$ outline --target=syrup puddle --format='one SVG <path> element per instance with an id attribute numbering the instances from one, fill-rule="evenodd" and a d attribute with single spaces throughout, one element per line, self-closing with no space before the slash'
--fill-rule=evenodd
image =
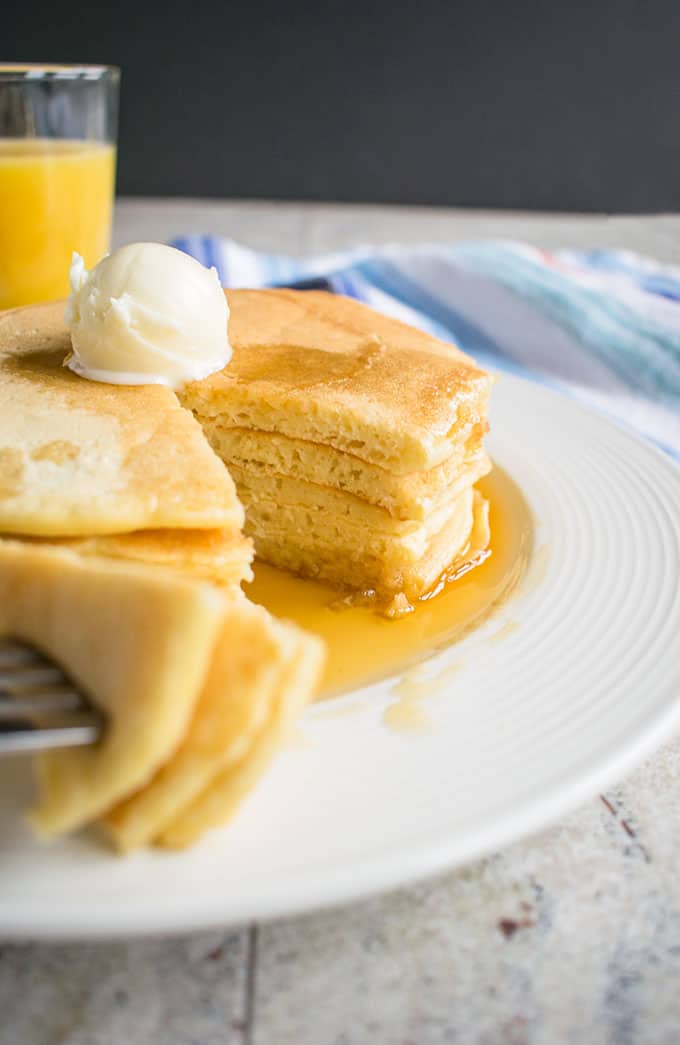
<path id="1" fill-rule="evenodd" d="M 363 709 L 363 705 L 359 702 L 355 702 L 351 703 L 332 703 L 327 707 L 315 715 L 315 718 L 323 720 L 344 718 L 358 713 Z"/>
<path id="2" fill-rule="evenodd" d="M 549 559 L 549 549 L 547 545 L 542 545 L 532 554 L 529 568 L 527 569 L 518 593 L 522 597 L 533 593 L 543 582 L 547 574 Z"/>
<path id="3" fill-rule="evenodd" d="M 429 714 L 423 706 L 424 701 L 436 697 L 448 689 L 449 684 L 463 667 L 463 663 L 458 661 L 448 665 L 439 672 L 433 675 L 428 672 L 425 666 L 419 666 L 409 671 L 392 688 L 390 696 L 397 698 L 394 703 L 390 704 L 383 713 L 383 723 L 395 732 L 421 734 L 430 732 L 432 724 Z"/>
<path id="4" fill-rule="evenodd" d="M 283 750 L 303 750 L 309 748 L 311 744 L 311 739 L 309 735 L 303 731 L 297 723 L 289 731 L 285 738 L 283 745 Z"/>
<path id="5" fill-rule="evenodd" d="M 383 723 L 394 732 L 416 734 L 426 734 L 432 731 L 432 722 L 430 716 L 419 701 L 411 701 L 403 699 L 386 707 L 383 717 Z"/>
<path id="6" fill-rule="evenodd" d="M 494 633 L 488 638 L 489 642 L 497 643 L 502 641 L 519 630 L 521 626 L 519 622 L 513 619 L 509 619 Z"/>
<path id="7" fill-rule="evenodd" d="M 327 585 L 301 579 L 263 563 L 255 563 L 255 580 L 244 588 L 252 601 L 263 604 L 276 616 L 292 619 L 302 627 L 323 637 L 328 647 L 327 665 L 318 700 L 327 699 L 390 676 L 408 671 L 406 678 L 395 686 L 396 703 L 388 707 L 391 728 L 420 732 L 428 728 L 424 709 L 420 705 L 421 698 L 444 688 L 448 682 L 413 674 L 412 667 L 470 632 L 501 606 L 524 578 L 532 549 L 532 519 L 527 504 L 512 479 L 496 466 L 490 475 L 481 480 L 477 487 L 490 504 L 491 554 L 484 562 L 446 586 L 440 594 L 418 604 L 414 612 L 391 621 L 360 605 L 337 610 L 329 608 L 338 593 Z M 543 548 L 541 557 L 528 574 L 533 590 L 546 570 L 547 558 Z M 451 665 L 444 671 L 454 673 L 461 665 Z"/>

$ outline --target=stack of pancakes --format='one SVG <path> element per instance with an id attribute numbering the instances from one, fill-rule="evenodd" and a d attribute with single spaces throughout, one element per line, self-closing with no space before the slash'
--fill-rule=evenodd
<path id="1" fill-rule="evenodd" d="M 183 846 L 228 817 L 269 764 L 293 719 L 314 693 L 323 661 L 321 642 L 248 601 L 239 585 L 251 577 L 252 536 L 257 554 L 271 563 L 373 598 L 377 607 L 396 614 L 430 591 L 444 573 L 465 568 L 488 548 L 486 507 L 472 486 L 490 467 L 483 446 L 490 378 L 456 348 L 347 300 L 316 292 L 229 291 L 232 361 L 224 370 L 175 393 L 160 386 L 114 386 L 84 380 L 62 366 L 71 346 L 61 303 L 0 314 L 0 633 L 29 641 L 55 660 L 109 720 L 102 741 L 93 747 L 45 754 L 38 761 L 39 800 L 32 820 L 44 834 L 58 834 L 99 819 L 123 851 L 149 842 Z"/>
<path id="2" fill-rule="evenodd" d="M 228 292 L 233 359 L 227 369 L 184 388 L 179 398 L 196 416 L 213 447 L 227 465 L 246 509 L 246 533 L 253 537 L 258 557 L 280 567 L 374 597 L 378 606 L 397 613 L 431 591 L 445 571 L 460 569 L 484 552 L 488 544 L 486 507 L 472 485 L 491 468 L 483 444 L 491 378 L 454 347 L 377 313 L 354 301 L 321 292 L 237 290 Z"/>
<path id="3" fill-rule="evenodd" d="M 62 366 L 70 345 L 61 305 L 20 309 L 0 316 L 0 534 L 0 633 L 31 642 L 55 660 L 109 720 L 102 742 L 91 748 L 47 753 L 38 760 L 39 800 L 32 820 L 45 835 L 62 833 L 102 817 L 122 850 L 145 843 L 186 844 L 228 817 L 270 761 L 292 719 L 313 694 L 323 656 L 319 641 L 249 603 L 238 586 L 251 575 L 252 546 L 242 534 L 243 513 L 231 477 L 208 445 L 198 424 L 169 390 L 156 386 L 120 387 L 84 381 Z"/>

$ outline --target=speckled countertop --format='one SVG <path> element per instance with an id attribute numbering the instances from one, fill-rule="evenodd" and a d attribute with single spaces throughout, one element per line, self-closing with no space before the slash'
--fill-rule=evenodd
<path id="1" fill-rule="evenodd" d="M 680 1031 L 680 741 L 664 748 L 627 780 L 544 833 L 439 880 L 347 908 L 268 925 L 174 939 L 86 945 L 0 944 L 0 1045 L 338 1045 L 559 1045 L 678 1045 Z M 488 236 L 524 239 L 542 246 L 621 246 L 680 262 L 680 217 L 602 218 L 341 206 L 134 200 L 119 204 L 116 231 L 118 241 L 169 238 L 173 233 L 211 231 L 230 235 L 256 247 L 300 252 L 331 249 L 363 241 L 456 240 Z"/>

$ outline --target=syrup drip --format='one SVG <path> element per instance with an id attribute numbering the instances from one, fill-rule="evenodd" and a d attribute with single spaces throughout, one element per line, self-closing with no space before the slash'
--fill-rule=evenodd
<path id="1" fill-rule="evenodd" d="M 318 699 L 325 699 L 403 671 L 460 638 L 489 617 L 516 587 L 525 572 L 532 546 L 532 523 L 530 511 L 516 485 L 504 471 L 496 468 L 476 486 L 490 503 L 491 555 L 464 574 L 447 579 L 437 594 L 418 603 L 412 613 L 391 621 L 360 605 L 338 608 L 338 592 L 327 585 L 302 579 L 263 563 L 255 563 L 255 580 L 245 588 L 252 600 L 265 606 L 276 616 L 291 619 L 304 628 L 321 636 L 328 646 L 328 660 Z"/>

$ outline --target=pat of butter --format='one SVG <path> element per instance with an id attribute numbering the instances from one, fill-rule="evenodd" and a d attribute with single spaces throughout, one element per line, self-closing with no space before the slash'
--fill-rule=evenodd
<path id="1" fill-rule="evenodd" d="M 174 248 L 158 243 L 136 243 L 124 247 L 104 257 L 89 273 L 80 255 L 74 253 L 70 271 L 71 292 L 66 309 L 66 322 L 70 329 L 73 351 L 65 364 L 74 372 L 90 380 L 118 384 L 160 384 L 176 388 L 187 382 L 201 379 L 222 368 L 230 361 L 232 352 L 227 335 L 229 308 L 215 269 L 208 270 L 193 258 Z"/>

